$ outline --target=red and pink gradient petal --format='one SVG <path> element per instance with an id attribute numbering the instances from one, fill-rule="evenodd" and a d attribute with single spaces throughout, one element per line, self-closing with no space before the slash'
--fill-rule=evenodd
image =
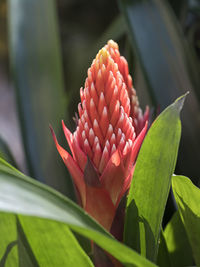
<path id="1" fill-rule="evenodd" d="M 81 197 L 81 199 L 83 207 L 85 206 L 86 198 L 86 190 L 84 181 L 83 177 L 83 173 L 77 164 L 68 152 L 60 146 L 58 142 L 52 127 L 50 127 L 53 138 L 57 149 L 65 164 L 69 171 L 78 190 Z"/>

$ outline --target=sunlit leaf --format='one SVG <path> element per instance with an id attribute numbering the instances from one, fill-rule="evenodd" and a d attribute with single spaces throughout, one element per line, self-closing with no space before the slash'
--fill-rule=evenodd
<path id="1" fill-rule="evenodd" d="M 23 255 L 21 255 L 20 259 L 24 259 L 26 253 L 29 263 L 25 262 L 24 267 L 32 265 L 34 266 L 47 266 L 51 267 L 56 266 L 94 266 L 88 256 L 84 253 L 79 244 L 69 229 L 66 224 L 63 224 L 51 221 L 41 219 L 37 218 L 27 217 L 20 216 L 18 220 L 18 230 L 21 241 L 24 251 L 22 251 Z"/>
<path id="2" fill-rule="evenodd" d="M 1 213 L 0 216 L 0 234 L 1 238 L 0 243 L 0 266 L 5 266 L 14 267 L 18 266 L 18 259 L 17 244 L 17 240 L 16 221 L 16 216 L 11 214 L 7 214 Z"/>
<path id="3" fill-rule="evenodd" d="M 200 200 L 200 189 L 195 186 L 191 181 L 189 178 L 182 176 L 174 176 L 172 180 L 172 186 L 175 197 L 184 226 L 192 249 L 194 258 L 197 265 L 198 267 L 200 264 L 200 237 L 199 239 L 200 233 L 200 204 L 199 206 Z"/>
<path id="4" fill-rule="evenodd" d="M 171 177 L 174 171 L 176 162 L 181 132 L 181 124 L 179 115 L 183 105 L 185 97 L 183 96 L 176 101 L 161 113 L 159 117 L 155 120 L 145 138 L 138 156 L 132 182 L 128 197 L 126 214 L 125 229 L 125 243 L 133 248 L 149 259 L 154 260 L 155 262 L 158 249 L 158 243 L 162 220 L 169 192 L 171 181 Z"/>
<path id="5" fill-rule="evenodd" d="M 193 264 L 193 258 L 191 249 L 185 229 L 181 220 L 178 212 L 176 212 L 173 216 L 169 223 L 167 225 L 164 232 L 164 236 L 169 253 L 170 260 L 171 264 L 171 266 L 175 267 L 178 266 L 192 266 Z"/>

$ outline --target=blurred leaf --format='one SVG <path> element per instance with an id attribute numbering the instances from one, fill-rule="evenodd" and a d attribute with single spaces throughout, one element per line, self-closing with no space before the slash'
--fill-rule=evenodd
<path id="1" fill-rule="evenodd" d="M 195 186 L 190 180 L 189 178 L 182 176 L 174 176 L 172 180 L 172 186 L 176 201 L 178 205 L 179 211 L 189 240 L 193 253 L 194 258 L 197 266 L 200 266 L 200 237 L 199 239 L 200 233 L 200 189 Z"/>
<path id="2" fill-rule="evenodd" d="M 9 0 L 8 16 L 9 22 L 10 56 L 12 70 L 17 93 L 18 105 L 19 112 L 24 144 L 29 167 L 30 174 L 37 179 L 55 187 L 72 198 L 73 193 L 73 189 L 71 181 L 61 161 L 58 157 L 49 129 L 49 124 L 53 124 L 52 125 L 57 134 L 61 127 L 61 119 L 63 119 L 65 114 L 65 99 L 59 40 L 58 36 L 55 5 L 54 0 Z"/>
<path id="3" fill-rule="evenodd" d="M 199 151 L 200 147 L 200 126 L 199 122 L 200 108 L 198 101 L 200 98 L 200 74 L 198 66 L 192 52 L 188 49 L 188 45 L 177 21 L 167 2 L 168 1 L 152 0 L 119 0 L 121 10 L 126 20 L 133 48 L 137 56 L 152 99 L 155 107 L 159 106 L 162 110 L 171 103 L 175 99 L 189 90 L 190 94 L 185 104 L 183 115 L 183 131 L 178 161 L 179 170 L 192 178 L 197 182 L 197 178 L 200 177 L 200 171 L 197 167 L 200 161 L 200 155 Z"/>
<path id="4" fill-rule="evenodd" d="M 173 9 L 176 15 L 179 19 L 181 19 L 185 18 L 187 10 L 187 6 L 188 0 L 168 0 L 168 1 Z"/>
<path id="5" fill-rule="evenodd" d="M 67 225 L 51 221 L 39 219 L 39 218 L 26 217 L 20 216 L 18 222 L 18 230 L 19 236 L 25 249 L 25 253 L 29 255 L 28 259 L 30 263 L 25 262 L 22 266 L 36 266 L 49 266 L 47 267 L 56 266 L 94 266 L 89 258 L 83 251 L 75 238 L 67 226 Z M 20 257 L 20 259 L 24 259 L 24 254 Z"/>
<path id="6" fill-rule="evenodd" d="M 193 261 L 192 252 L 187 236 L 185 229 L 180 218 L 180 216 L 178 212 L 176 212 L 166 227 L 164 233 L 164 235 L 169 253 L 171 264 L 172 267 L 183 266 L 191 266 L 193 265 Z"/>
<path id="7" fill-rule="evenodd" d="M 139 153 L 128 197 L 125 224 L 125 243 L 152 261 L 156 260 L 158 249 L 158 243 L 162 220 L 169 192 L 171 181 L 171 177 L 174 171 L 176 162 L 181 132 L 181 124 L 179 116 L 184 102 L 185 95 L 177 100 L 160 114 L 160 116 L 154 121 L 145 138 Z"/>
<path id="8" fill-rule="evenodd" d="M 158 266 L 163 267 L 172 267 L 171 263 L 170 262 L 169 254 L 165 239 L 163 233 L 163 231 L 161 231 L 160 236 L 160 241 L 158 253 L 157 262 Z"/>
<path id="9" fill-rule="evenodd" d="M 200 4 L 199 0 L 187 0 L 189 8 L 189 10 L 193 12 L 198 14 L 199 16 L 200 14 Z"/>
<path id="10" fill-rule="evenodd" d="M 142 266 L 152 267 L 156 265 L 147 260 L 137 253 L 116 240 L 78 206 L 67 198 L 49 187 L 31 179 L 15 170 L 2 160 L 0 158 L 0 211 L 21 214 L 29 216 L 35 216 L 54 220 L 65 223 L 74 231 L 94 241 L 98 245 L 124 264 L 132 266 Z"/>
<path id="11" fill-rule="evenodd" d="M 0 136 L 0 157 L 1 157 L 8 162 L 14 166 L 17 167 L 16 163 L 8 146 Z"/>
<path id="12" fill-rule="evenodd" d="M 8 267 L 16 267 L 18 262 L 17 246 L 16 241 L 17 240 L 16 223 L 15 215 L 1 213 L 0 216 L 0 231 L 1 235 L 0 248 L 0 266 L 3 267 L 3 266 Z"/>
<path id="13" fill-rule="evenodd" d="M 126 26 L 125 21 L 123 16 L 119 15 L 112 22 L 97 41 L 95 45 L 91 50 L 90 52 L 91 54 L 91 59 L 94 58 L 98 50 L 102 48 L 107 42 L 108 40 L 112 39 L 116 41 L 117 40 L 125 33 L 126 33 Z"/>

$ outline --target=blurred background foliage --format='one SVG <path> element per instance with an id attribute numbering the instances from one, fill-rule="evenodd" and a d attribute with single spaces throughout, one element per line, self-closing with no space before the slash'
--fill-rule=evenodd
<path id="1" fill-rule="evenodd" d="M 141 105 L 144 109 L 147 104 L 151 107 L 153 117 L 186 91 L 190 91 L 182 113 L 183 129 L 182 138 L 176 172 L 190 177 L 198 185 L 200 174 L 200 42 L 200 0 L 121 0 L 117 1 L 95 0 L 56 0 L 0 0 L 0 106 L 0 137 L 5 140 L 0 142 L 0 154 L 24 171 L 37 179 L 51 185 L 73 199 L 73 187 L 67 171 L 64 167 L 56 151 L 48 128 L 50 122 L 59 137 L 64 139 L 61 133 L 61 119 L 64 118 L 70 129 L 74 130 L 75 125 L 72 118 L 77 110 L 77 105 L 79 101 L 79 90 L 84 84 L 88 68 L 97 52 L 109 39 L 113 39 L 119 43 L 121 54 L 127 58 Z M 19 116 L 9 119 L 8 114 L 16 114 L 15 103 L 12 99 L 14 92 Z M 22 139 L 18 133 L 22 131 Z M 11 154 L 15 155 L 15 163 Z M 21 130 L 18 129 L 18 119 Z"/>

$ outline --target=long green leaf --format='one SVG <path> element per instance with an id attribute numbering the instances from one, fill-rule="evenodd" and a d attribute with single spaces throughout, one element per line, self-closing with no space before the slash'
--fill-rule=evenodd
<path id="1" fill-rule="evenodd" d="M 63 224 L 52 221 L 45 220 L 38 218 L 26 217 L 20 216 L 18 221 L 19 235 L 22 241 L 25 242 L 24 247 L 29 249 L 26 250 L 26 254 L 32 254 L 28 257 L 33 264 L 33 266 L 47 266 L 51 267 L 56 266 L 94 266 L 89 258 L 83 251 L 75 238 L 72 233 L 69 229 L 66 224 Z M 29 264 L 25 264 L 24 267 L 29 266 Z"/>
<path id="2" fill-rule="evenodd" d="M 152 266 L 156 266 L 156 265 L 147 260 L 134 251 L 114 239 L 97 223 L 79 207 L 74 203 L 59 193 L 45 185 L 44 185 L 25 176 L 16 171 L 2 160 L 0 160 L 0 211 L 14 213 L 18 213 L 29 216 L 35 216 L 54 220 L 65 223 L 74 231 L 92 240 L 102 248 L 109 252 L 113 256 L 124 264 L 129 264 L 132 266 Z"/>
<path id="3" fill-rule="evenodd" d="M 198 266 L 200 266 L 200 237 L 199 239 L 200 233 L 200 189 L 195 186 L 190 180 L 189 178 L 182 176 L 174 176 L 172 180 L 172 186 L 176 201 L 178 205 L 179 211 L 189 240 L 193 253 L 194 258 L 197 265 Z"/>
<path id="4" fill-rule="evenodd" d="M 49 124 L 52 124 L 56 132 L 60 131 L 61 119 L 64 119 L 65 111 L 65 99 L 59 40 L 58 36 L 55 5 L 54 0 L 9 0 L 8 11 L 9 26 L 10 56 L 11 64 L 17 95 L 19 112 L 23 138 L 30 174 L 37 179 L 53 186 L 71 197 L 73 190 L 71 180 L 66 178 L 67 174 L 63 164 L 59 160 L 51 136 L 49 129 Z"/>
<path id="5" fill-rule="evenodd" d="M 169 253 L 169 257 L 171 262 L 171 266 L 173 267 L 180 266 L 192 266 L 193 264 L 193 258 L 191 249 L 186 232 L 178 212 L 176 212 L 173 216 L 169 223 L 167 225 L 164 232 L 164 236 Z"/>
<path id="6" fill-rule="evenodd" d="M 181 132 L 181 124 L 179 116 L 184 102 L 185 97 L 181 97 L 166 109 L 160 115 L 152 125 L 144 141 L 138 156 L 131 186 L 128 196 L 125 225 L 125 243 L 133 248 L 149 259 L 155 261 L 158 249 L 158 243 L 162 220 L 171 182 L 171 177 L 174 171 L 176 162 L 180 138 Z"/>
<path id="7" fill-rule="evenodd" d="M 16 226 L 16 221 L 15 217 L 17 216 L 11 214 L 7 214 L 1 213 L 0 216 L 0 234 L 1 238 L 0 243 L 0 266 L 2 267 L 3 266 L 16 267 L 18 263 L 17 244 L 16 242 L 17 238 L 17 234 L 15 224 Z"/>
<path id="8" fill-rule="evenodd" d="M 200 78 L 199 67 L 191 59 L 193 55 L 190 48 L 189 50 L 183 34 L 180 30 L 180 26 L 168 4 L 167 1 L 153 0 L 119 0 L 121 10 L 126 20 L 129 34 L 135 55 L 137 56 L 150 94 L 155 107 L 159 106 L 162 110 L 171 103 L 175 99 L 189 90 L 190 94 L 185 104 L 182 120 L 183 127 L 178 164 L 179 168 L 182 172 L 190 175 L 190 177 L 199 177 L 199 170 L 197 167 L 200 161 L 200 155 L 199 151 L 200 147 L 200 128 L 199 124 L 200 108 L 198 100 L 200 97 Z"/>

